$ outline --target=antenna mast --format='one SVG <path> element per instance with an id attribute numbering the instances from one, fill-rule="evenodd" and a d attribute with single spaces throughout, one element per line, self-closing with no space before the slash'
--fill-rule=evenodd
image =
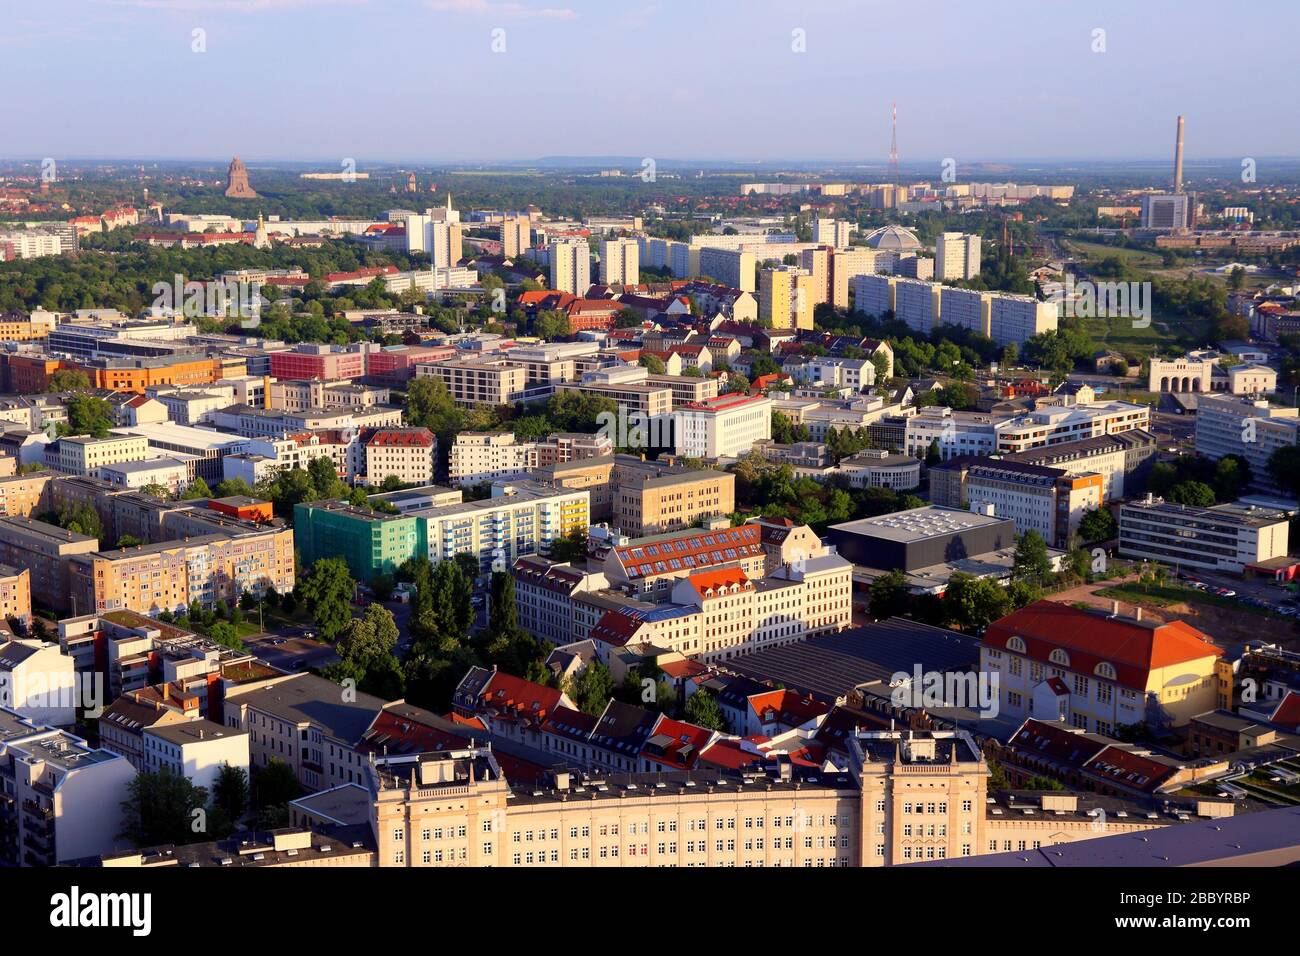
<path id="1" fill-rule="evenodd" d="M 893 185 L 898 186 L 899 182 L 898 153 L 897 145 L 896 126 L 897 115 L 896 102 L 891 105 L 891 144 L 889 158 Z"/>

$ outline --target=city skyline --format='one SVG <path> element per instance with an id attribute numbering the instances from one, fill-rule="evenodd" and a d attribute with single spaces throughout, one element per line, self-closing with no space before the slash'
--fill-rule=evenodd
<path id="1" fill-rule="evenodd" d="M 449 0 L 384 4 L 360 0 L 110 0 L 91 4 L 57 0 L 16 17 L 0 48 L 31 88 L 12 101 L 6 156 L 204 160 L 237 154 L 254 163 L 276 160 L 512 164 L 592 153 L 582 129 L 600 130 L 601 154 L 726 163 L 887 163 L 891 104 L 898 103 L 901 165 L 952 157 L 959 163 L 1006 161 L 1150 161 L 1169 157 L 1174 116 L 1187 115 L 1187 170 L 1214 158 L 1300 156 L 1300 136 L 1274 121 L 1268 97 L 1245 96 L 1185 53 L 1220 27 L 1218 9 L 1208 3 L 1151 3 L 1137 13 L 1110 2 L 1063 12 L 1011 0 L 971 10 L 926 3 L 914 6 L 892 39 L 876 30 L 884 7 L 849 3 L 717 3 L 688 11 L 669 3 L 610 9 L 585 0 L 562 4 Z M 88 84 L 82 71 L 40 72 L 54 36 L 73 61 L 102 56 L 113 44 L 146 45 L 150 56 L 121 56 L 102 62 L 111 83 Z M 1285 87 L 1287 30 L 1253 37 L 1251 88 Z M 727 36 L 731 41 L 698 53 L 680 40 L 685 30 L 693 37 Z M 138 117 L 182 117 L 143 130 Z M 263 98 L 276 109 L 234 110 Z M 1267 3 L 1277 17 L 1293 12 L 1282 3 Z M 641 72 L 617 73 L 628 62 Z"/>

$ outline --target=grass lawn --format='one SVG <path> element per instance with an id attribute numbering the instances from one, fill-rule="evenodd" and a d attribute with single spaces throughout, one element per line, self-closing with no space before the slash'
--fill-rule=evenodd
<path id="1" fill-rule="evenodd" d="M 241 640 L 262 633 L 262 631 L 255 620 L 251 621 L 246 619 L 235 626 L 237 637 Z M 207 636 L 207 628 L 199 622 L 191 621 L 188 626 L 192 630 L 203 635 Z M 220 618 L 216 623 L 223 622 Z"/>
<path id="2" fill-rule="evenodd" d="M 1271 612 L 1227 598 L 1174 584 L 1156 585 L 1147 585 L 1131 582 L 1102 589 L 1095 592 L 1097 596 L 1111 598 L 1133 603 L 1162 608 L 1181 603 L 1196 603 L 1207 604 L 1266 617 L 1276 617 Z"/>
<path id="3" fill-rule="evenodd" d="M 1061 240 L 1061 244 L 1076 255 L 1090 261 L 1097 261 L 1113 256 L 1119 258 L 1129 267 L 1147 270 L 1163 268 L 1163 257 L 1148 251 L 1112 246 L 1102 243 L 1094 243 L 1071 238 Z"/>

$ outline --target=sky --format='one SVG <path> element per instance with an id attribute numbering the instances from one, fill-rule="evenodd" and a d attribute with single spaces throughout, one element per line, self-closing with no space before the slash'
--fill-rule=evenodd
<path id="1" fill-rule="evenodd" d="M 1186 158 L 1298 157 L 1296 28 L 1300 23 L 1298 0 L 1016 0 L 650 0 L 0 0 L 0 53 L 8 87 L 0 97 L 0 157 L 221 159 L 237 154 L 250 161 L 459 163 L 521 161 L 539 157 L 612 155 L 694 160 L 884 162 L 889 150 L 891 103 L 897 103 L 901 162 L 1164 159 L 1172 155 L 1176 115 L 1186 115 Z"/>

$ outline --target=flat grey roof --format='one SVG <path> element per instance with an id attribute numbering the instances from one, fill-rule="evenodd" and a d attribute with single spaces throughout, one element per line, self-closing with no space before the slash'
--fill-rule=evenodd
<path id="1" fill-rule="evenodd" d="M 1009 519 L 989 516 L 954 508 L 932 505 L 829 526 L 833 530 L 866 535 L 893 541 L 908 542 L 948 536 L 960 532 L 1002 523 L 1009 523 Z"/>
<path id="2" fill-rule="evenodd" d="M 1279 853 L 1293 863 L 1300 860 L 1300 805 L 1236 816 L 1167 826 L 1156 829 L 1043 847 L 1039 849 L 944 860 L 920 865 L 972 867 L 1161 867 L 1205 865 L 1230 862 L 1263 853 Z"/>

